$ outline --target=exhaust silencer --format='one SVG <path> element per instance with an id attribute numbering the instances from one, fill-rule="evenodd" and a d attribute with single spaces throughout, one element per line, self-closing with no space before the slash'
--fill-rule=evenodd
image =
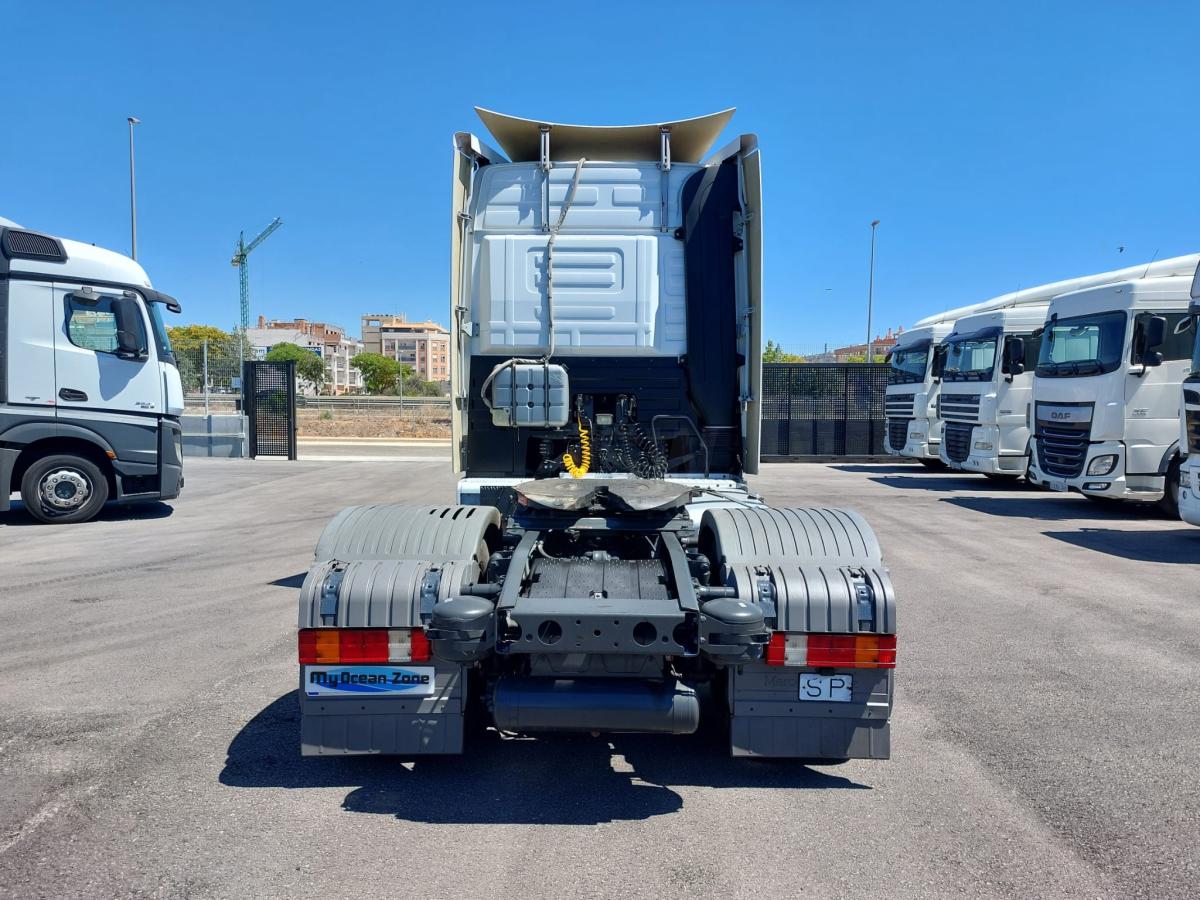
<path id="1" fill-rule="evenodd" d="M 661 683 L 619 679 L 568 679 L 501 677 L 495 689 L 493 714 L 496 726 L 503 730 L 526 732 L 533 731 L 633 732 L 675 734 L 695 733 L 699 723 L 699 704 L 693 689 L 674 682 Z"/>

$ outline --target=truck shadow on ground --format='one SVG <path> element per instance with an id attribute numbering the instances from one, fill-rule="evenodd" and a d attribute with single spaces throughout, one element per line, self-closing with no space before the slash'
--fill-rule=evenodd
<path id="1" fill-rule="evenodd" d="M 914 475 L 932 471 L 926 469 L 918 464 L 881 464 L 859 463 L 857 464 L 832 464 L 828 467 L 841 472 L 875 474 L 879 475 L 890 474 L 899 474 Z"/>
<path id="2" fill-rule="evenodd" d="M 1031 489 L 1019 479 L 992 480 L 969 473 L 925 473 L 917 469 L 912 475 L 896 476 L 885 475 L 869 478 L 870 481 L 889 487 L 908 490 L 922 490 L 942 492 L 971 491 L 1024 492 Z"/>
<path id="3" fill-rule="evenodd" d="M 940 502 L 951 504 L 965 509 L 1000 517 L 1022 518 L 1051 521 L 1088 520 L 1117 522 L 1162 521 L 1162 516 L 1157 510 L 1144 504 L 1124 503 L 1103 504 L 1086 500 L 1082 497 L 1034 493 L 1024 496 L 1002 497 L 962 497 L 942 498 Z"/>
<path id="4" fill-rule="evenodd" d="M 1078 531 L 1062 532 L 1048 531 L 1043 533 L 1049 537 L 1082 548 L 1129 560 L 1165 564 L 1200 564 L 1200 530 L 1194 527 L 1170 531 L 1131 531 L 1101 528 L 1085 528 Z"/>
<path id="5" fill-rule="evenodd" d="M 536 738 L 505 738 L 492 730 L 470 733 L 462 756 L 417 758 L 410 764 L 398 757 L 301 758 L 299 754 L 299 710 L 295 690 L 271 703 L 242 728 L 232 741 L 219 780 L 222 785 L 244 788 L 352 788 L 341 804 L 346 811 L 392 815 L 402 820 L 435 824 L 586 824 L 645 819 L 678 811 L 685 801 L 673 786 L 692 785 L 723 788 L 870 789 L 866 785 L 789 760 L 730 759 L 724 734 L 715 728 L 690 737 L 610 735 L 595 739 L 585 735 L 553 735 Z"/>
<path id="6" fill-rule="evenodd" d="M 91 522 L 109 522 L 151 520 L 165 518 L 173 515 L 174 509 L 171 505 L 161 502 L 153 502 L 125 504 L 108 504 L 99 512 Z M 14 500 L 8 512 L 0 512 L 0 525 L 9 526 L 29 526 L 42 524 L 35 520 L 28 514 L 22 501 Z M 77 523 L 79 527 L 86 527 L 90 522 Z"/>

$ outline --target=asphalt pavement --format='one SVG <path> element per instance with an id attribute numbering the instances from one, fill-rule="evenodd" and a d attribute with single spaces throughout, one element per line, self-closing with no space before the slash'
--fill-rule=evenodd
<path id="1" fill-rule="evenodd" d="M 899 465 L 771 465 L 753 483 L 775 505 L 845 505 L 863 512 L 881 539 L 899 596 L 900 658 L 891 760 L 811 768 L 787 761 L 731 760 L 713 736 L 482 738 L 461 757 L 438 759 L 301 759 L 298 752 L 295 649 L 296 593 L 322 527 L 341 506 L 367 502 L 451 503 L 454 483 L 444 460 L 353 462 L 326 459 L 295 462 L 188 460 L 186 492 L 170 505 L 108 510 L 98 521 L 79 526 L 32 526 L 19 508 L 0 517 L 0 896 L 9 897 L 770 897 L 1196 897 L 1200 890 L 1200 530 L 1145 513 Z"/>

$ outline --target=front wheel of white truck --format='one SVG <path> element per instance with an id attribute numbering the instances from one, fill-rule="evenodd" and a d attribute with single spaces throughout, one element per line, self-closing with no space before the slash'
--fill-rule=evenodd
<path id="1" fill-rule="evenodd" d="M 63 524 L 84 522 L 94 517 L 107 501 L 109 492 L 107 479 L 94 463 L 84 458 L 65 454 L 57 454 L 37 460 L 30 465 L 21 479 L 21 497 L 29 514 L 40 522 L 50 524 Z"/>
<path id="2" fill-rule="evenodd" d="M 1156 505 L 1166 517 L 1174 520 L 1180 518 L 1179 508 L 1181 473 L 1181 460 L 1177 455 L 1172 461 L 1167 470 L 1164 483 L 1164 492 L 1163 497 Z"/>

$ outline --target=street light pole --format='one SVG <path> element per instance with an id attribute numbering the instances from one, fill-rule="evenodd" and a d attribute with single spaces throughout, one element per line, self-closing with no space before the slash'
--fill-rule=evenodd
<path id="1" fill-rule="evenodd" d="M 131 258 L 136 261 L 137 257 L 137 234 L 136 201 L 135 161 L 134 146 L 134 126 L 140 124 L 140 120 L 132 116 L 127 118 L 129 129 L 129 158 L 130 180 L 130 204 L 131 226 Z"/>
<path id="2" fill-rule="evenodd" d="M 871 363 L 873 359 L 872 320 L 873 298 L 873 283 L 876 228 L 881 222 L 877 219 L 871 222 L 871 235 L 868 296 L 867 337 L 865 363 Z"/>

